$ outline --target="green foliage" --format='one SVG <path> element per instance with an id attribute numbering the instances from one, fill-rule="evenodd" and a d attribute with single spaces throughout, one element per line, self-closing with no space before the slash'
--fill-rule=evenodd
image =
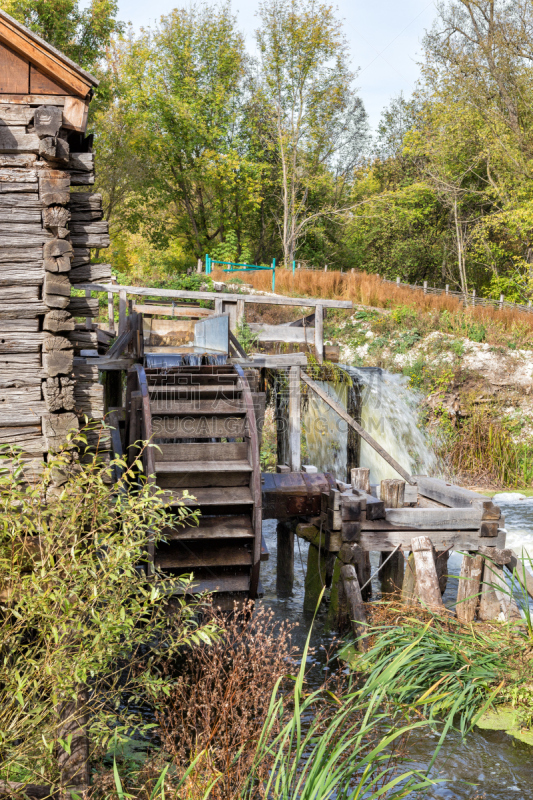
<path id="1" fill-rule="evenodd" d="M 257 345 L 259 335 L 254 333 L 246 321 L 247 320 L 242 320 L 237 330 L 237 339 L 247 354 L 249 354 Z"/>
<path id="2" fill-rule="evenodd" d="M 213 259 L 233 263 L 243 263 L 247 264 L 251 263 L 252 256 L 250 250 L 246 244 L 241 244 L 234 230 L 229 230 L 226 234 L 224 240 L 216 245 L 212 250 L 210 254 Z"/>
<path id="3" fill-rule="evenodd" d="M 167 689 L 159 667 L 162 654 L 173 652 L 190 641 L 210 641 L 217 631 L 214 626 L 198 624 L 198 603 L 185 604 L 182 598 L 187 579 L 147 580 L 145 572 L 148 542 L 160 540 L 170 517 L 158 493 L 140 475 L 140 481 L 120 458 L 107 468 L 93 449 L 78 457 L 90 440 L 93 446 L 109 432 L 87 428 L 70 440 L 66 448 L 42 467 L 42 473 L 30 485 L 23 483 L 23 463 L 14 452 L 5 450 L 0 460 L 0 593 L 2 609 L 0 628 L 0 682 L 2 686 L 1 779 L 23 775 L 32 782 L 49 781 L 56 783 L 58 777 L 52 756 L 61 743 L 64 721 L 82 720 L 88 714 L 92 749 L 105 748 L 113 736 L 126 732 L 147 734 L 152 727 L 141 707 L 153 707 Z M 197 515 L 180 506 L 177 524 L 195 524 Z M 120 487 L 109 485 L 115 465 L 125 470 Z M 169 594 L 176 594 L 176 615 L 169 616 L 165 608 Z M 66 709 L 63 720 L 58 713 L 60 708 Z"/>
<path id="4" fill-rule="evenodd" d="M 499 636 L 492 632 L 488 635 L 470 628 L 466 629 L 451 618 L 444 620 L 435 617 L 428 623 L 410 617 L 401 619 L 401 624 L 386 625 L 373 627 L 370 632 L 375 638 L 373 646 L 357 662 L 358 667 L 370 673 L 370 680 L 377 682 L 394 660 L 404 655 L 404 670 L 386 682 L 386 694 L 394 702 L 420 711 L 432 721 L 443 717 L 447 718 L 441 741 L 457 715 L 460 730 L 463 736 L 471 730 L 477 716 L 494 696 L 494 689 L 499 684 L 502 672 L 510 669 L 510 665 L 520 650 L 520 642 L 509 641 L 505 635 Z"/>
<path id="5" fill-rule="evenodd" d="M 87 4 L 74 0 L 1 0 L 0 7 L 9 14 L 86 69 L 95 69 L 104 55 L 112 36 L 123 29 L 123 24 L 117 21 L 116 17 L 118 6 L 117 0 L 92 0 Z"/>

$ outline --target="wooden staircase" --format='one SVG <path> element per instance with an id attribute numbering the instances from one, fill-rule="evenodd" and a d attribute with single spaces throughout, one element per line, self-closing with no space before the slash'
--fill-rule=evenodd
<path id="1" fill-rule="evenodd" d="M 185 489 L 196 499 L 185 504 L 201 511 L 198 526 L 171 526 L 165 532 L 166 541 L 151 554 L 156 569 L 173 574 L 194 573 L 193 592 L 244 593 L 253 599 L 258 595 L 261 552 L 261 480 L 258 439 L 252 395 L 246 376 L 239 366 L 186 366 L 167 369 L 148 369 L 137 364 L 129 373 L 126 399 L 128 422 L 126 434 L 129 446 L 141 439 L 155 442 L 159 448 L 146 448 L 144 469 L 158 487 L 164 489 L 167 501 L 178 505 Z M 135 459 L 135 448 L 129 447 L 131 460 Z"/>

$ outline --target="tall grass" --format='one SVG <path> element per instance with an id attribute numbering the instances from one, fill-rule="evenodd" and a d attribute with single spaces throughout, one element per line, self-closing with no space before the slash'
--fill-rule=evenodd
<path id="1" fill-rule="evenodd" d="M 356 304 L 387 309 L 402 306 L 413 307 L 422 312 L 440 314 L 445 311 L 451 316 L 467 314 L 480 323 L 490 324 L 509 332 L 518 327 L 526 330 L 529 334 L 533 333 L 533 315 L 509 309 L 499 310 L 488 307 L 474 307 L 465 309 L 460 300 L 456 296 L 424 294 L 423 290 L 415 290 L 387 283 L 374 274 L 364 272 L 342 273 L 335 271 L 326 272 L 307 270 L 296 271 L 293 275 L 291 270 L 279 269 L 276 274 L 276 293 L 297 296 L 319 297 L 330 299 L 349 300 Z M 271 276 L 269 272 L 248 273 L 245 281 L 258 290 L 271 292 Z M 216 280 L 230 281 L 227 274 L 221 271 L 215 271 L 212 277 Z"/>
<path id="2" fill-rule="evenodd" d="M 516 640 L 492 630 L 488 635 L 472 626 L 467 627 L 450 618 L 440 619 L 435 617 L 428 622 L 407 616 L 399 609 L 395 609 L 401 616 L 398 624 L 375 626 L 370 633 L 376 638 L 373 646 L 358 662 L 359 667 L 369 671 L 371 681 L 385 680 L 387 696 L 396 703 L 418 709 L 431 721 L 445 718 L 442 740 L 457 716 L 462 736 L 471 730 L 477 718 L 490 703 L 501 686 L 500 679 L 521 646 Z M 391 676 L 388 672 L 390 666 L 398 657 L 403 654 L 403 670 Z"/>

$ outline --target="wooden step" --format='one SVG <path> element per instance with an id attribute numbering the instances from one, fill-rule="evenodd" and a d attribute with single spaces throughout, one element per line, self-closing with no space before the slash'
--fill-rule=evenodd
<path id="1" fill-rule="evenodd" d="M 150 402 L 152 416 L 209 415 L 216 415 L 247 412 L 241 400 L 193 400 L 173 401 L 172 399 L 160 400 Z"/>
<path id="2" fill-rule="evenodd" d="M 149 387 L 150 400 L 155 401 L 159 398 L 175 401 L 185 401 L 189 399 L 208 399 L 213 398 L 232 401 L 240 398 L 242 393 L 242 389 L 234 384 L 230 385 L 216 384 L 212 385 L 153 385 Z"/>
<path id="3" fill-rule="evenodd" d="M 190 443 L 164 444 L 158 445 L 159 449 L 154 453 L 158 463 L 164 462 L 193 461 L 245 461 L 248 457 L 248 444 L 244 442 L 240 443 L 226 442 L 206 442 L 204 443 Z"/>
<path id="4" fill-rule="evenodd" d="M 242 437 L 246 435 L 247 427 L 246 415 L 244 411 L 238 415 L 233 414 L 209 415 L 190 415 L 183 417 L 163 416 L 152 420 L 154 440 L 168 438 L 231 438 Z"/>
<path id="5" fill-rule="evenodd" d="M 248 461 L 243 460 L 227 461 L 220 461 L 214 460 L 212 461 L 156 461 L 155 466 L 156 474 L 186 474 L 201 473 L 220 472 L 224 473 L 247 472 L 252 472 L 252 467 Z"/>
<path id="6" fill-rule="evenodd" d="M 168 546 L 159 546 L 155 556 L 155 563 L 157 567 L 164 569 L 191 569 L 236 566 L 252 566 L 252 554 L 250 549 L 241 544 L 222 542 L 205 541 L 203 542 L 192 542 L 188 544 L 175 544 Z"/>
<path id="7" fill-rule="evenodd" d="M 250 505 L 254 504 L 250 488 L 246 486 L 241 487 L 221 487 L 201 488 L 195 489 L 194 495 L 196 499 L 196 503 L 187 504 L 192 508 L 196 507 L 215 506 L 227 506 Z M 176 504 L 182 505 L 182 491 L 169 491 L 161 495 L 161 499 L 165 502 L 172 505 L 174 501 Z"/>
<path id="8" fill-rule="evenodd" d="M 222 575 L 218 577 L 194 579 L 187 593 L 196 594 L 204 592 L 248 592 L 250 588 L 250 579 L 249 575 Z M 175 593 L 178 594 L 186 594 L 182 590 Z"/>
<path id="9" fill-rule="evenodd" d="M 253 540 L 254 536 L 250 516 L 244 515 L 210 517 L 204 516 L 199 517 L 199 526 L 169 527 L 164 529 L 164 537 L 171 541 L 191 541 L 210 540 L 239 539 Z"/>

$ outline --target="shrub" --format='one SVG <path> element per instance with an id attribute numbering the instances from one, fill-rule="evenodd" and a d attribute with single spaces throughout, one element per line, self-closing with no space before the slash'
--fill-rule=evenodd
<path id="1" fill-rule="evenodd" d="M 145 570 L 147 546 L 154 538 L 157 543 L 170 518 L 159 497 L 144 480 L 134 492 L 125 490 L 134 477 L 124 461 L 117 460 L 108 467 L 102 466 L 98 453 L 82 452 L 94 431 L 85 431 L 70 440 L 53 461 L 42 464 L 41 473 L 31 485 L 23 482 L 23 462 L 14 451 L 4 452 L 0 459 L 0 601 L 0 683 L 1 687 L 0 779 L 58 784 L 59 776 L 55 754 L 71 747 L 64 724 L 87 727 L 93 753 L 100 753 L 114 735 L 123 731 L 146 734 L 151 726 L 141 712 L 142 704 L 153 704 L 166 685 L 159 667 L 161 653 L 168 655 L 192 640 L 210 642 L 217 629 L 213 619 L 200 626 L 196 618 L 198 603 L 185 605 L 182 595 L 188 581 L 170 578 L 163 583 L 147 578 Z M 118 490 L 108 482 L 115 463 L 126 471 Z M 166 614 L 167 594 L 178 592 L 176 612 L 171 618 Z M 194 516 L 183 506 L 178 514 L 182 522 L 194 522 Z"/>

